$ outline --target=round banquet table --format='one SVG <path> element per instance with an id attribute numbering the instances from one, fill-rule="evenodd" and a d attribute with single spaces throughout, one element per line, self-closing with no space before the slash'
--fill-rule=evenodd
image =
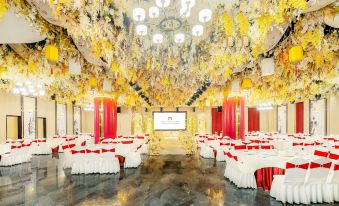
<path id="1" fill-rule="evenodd" d="M 253 175 L 256 180 L 257 187 L 261 187 L 265 190 L 270 190 L 274 175 L 283 175 L 285 171 L 285 166 L 287 161 L 292 158 L 297 156 L 291 153 L 289 154 L 279 154 L 274 150 L 269 150 L 264 152 L 258 151 L 253 150 L 253 151 L 244 152 L 240 152 L 236 154 L 238 158 L 238 161 L 247 166 L 249 172 L 253 172 Z M 306 157 L 306 158 L 310 158 L 312 156 Z M 301 156 L 305 158 L 305 155 Z"/>
<path id="2" fill-rule="evenodd" d="M 11 144 L 0 144 L 0 155 L 4 154 L 11 151 Z"/>

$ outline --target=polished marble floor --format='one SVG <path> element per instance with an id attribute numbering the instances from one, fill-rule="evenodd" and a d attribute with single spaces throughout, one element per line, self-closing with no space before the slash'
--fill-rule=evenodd
<path id="1" fill-rule="evenodd" d="M 213 160 L 203 159 L 195 156 L 171 155 L 156 156 L 154 157 L 144 156 L 142 165 L 137 169 L 126 169 L 115 175 L 70 175 L 70 169 L 63 170 L 61 166 L 62 164 L 62 153 L 58 160 L 50 155 L 46 156 L 34 156 L 31 163 L 10 167 L 0 167 L 0 205 L 32 205 L 36 206 L 67 205 L 111 205 L 115 206 L 126 205 L 168 206 L 175 205 L 181 206 L 216 205 L 248 206 L 256 205 L 261 206 L 282 204 L 271 198 L 268 193 L 260 189 L 256 190 L 250 189 L 238 189 L 223 177 L 225 163 L 220 163 Z"/>

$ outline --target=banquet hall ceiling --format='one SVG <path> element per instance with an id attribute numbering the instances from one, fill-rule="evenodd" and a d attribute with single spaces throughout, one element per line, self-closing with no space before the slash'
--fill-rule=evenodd
<path id="1" fill-rule="evenodd" d="M 185 105 L 191 96 L 198 92 L 201 86 L 210 81 L 211 85 L 193 102 L 192 106 L 219 105 L 225 93 L 234 95 L 235 91 L 231 92 L 231 83 L 237 80 L 241 83 L 246 77 L 252 81 L 251 89 L 245 91 L 241 90 L 239 95 L 246 95 L 251 103 L 272 102 L 279 104 L 305 98 L 309 98 L 318 93 L 337 92 L 338 42 L 338 6 L 334 0 L 311 1 L 299 0 L 295 1 L 273 0 L 229 0 L 211 1 L 207 0 L 195 1 L 195 5 L 191 8 L 189 17 L 180 17 L 181 0 L 171 1 L 170 7 L 160 8 L 159 18 L 149 18 L 148 9 L 156 5 L 155 1 L 127 0 L 96 1 L 84 0 L 76 1 L 70 0 L 56 1 L 34 0 L 0 0 L 0 17 L 15 8 L 19 15 L 25 18 L 45 40 L 32 44 L 37 37 L 22 43 L 22 37 L 16 36 L 21 42 L 15 45 L 0 38 L 0 42 L 4 43 L 0 51 L 0 64 L 2 79 L 8 80 L 1 87 L 9 92 L 17 80 L 28 78 L 43 81 L 47 87 L 49 95 L 55 94 L 57 101 L 76 101 L 81 104 L 89 103 L 94 95 L 108 95 L 117 98 L 120 104 L 152 106 L 176 106 Z M 302 45 L 304 52 L 303 59 L 295 63 L 288 62 L 288 49 L 296 45 Z M 275 71 L 273 75 L 263 76 L 260 65 L 263 58 L 273 58 L 275 63 Z M 59 51 L 57 62 L 47 61 L 45 57 L 45 45 L 55 45 Z M 70 60 L 75 60 L 81 64 L 82 70 L 81 75 L 68 73 Z M 213 18 L 205 23 L 199 22 L 199 12 L 203 9 L 211 9 Z M 133 19 L 133 8 L 142 8 L 146 11 L 145 20 L 140 22 Z M 147 24 L 148 30 L 146 37 L 137 35 L 136 26 L 140 24 Z M 204 29 L 203 35 L 199 36 L 192 35 L 191 29 L 199 23 Z M 164 42 L 160 44 L 152 43 L 152 36 L 156 32 L 164 35 Z M 178 32 L 185 34 L 185 42 L 180 44 L 175 43 L 173 39 Z M 89 87 L 89 81 L 94 76 L 96 80 L 96 86 Z M 111 83 L 112 87 L 108 89 L 103 89 L 103 81 Z"/>

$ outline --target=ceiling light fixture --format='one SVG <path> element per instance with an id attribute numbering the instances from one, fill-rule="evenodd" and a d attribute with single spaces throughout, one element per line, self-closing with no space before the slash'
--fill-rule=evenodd
<path id="1" fill-rule="evenodd" d="M 140 36 L 145 36 L 147 33 L 147 26 L 142 24 L 141 25 L 137 25 L 136 28 L 136 33 Z"/>
<path id="2" fill-rule="evenodd" d="M 183 18 L 188 18 L 190 15 L 190 10 L 183 8 L 181 8 L 180 11 L 180 16 Z"/>
<path id="3" fill-rule="evenodd" d="M 201 25 L 196 25 L 192 27 L 192 35 L 195 36 L 199 36 L 203 35 L 203 26 Z"/>
<path id="4" fill-rule="evenodd" d="M 15 86 L 12 91 L 14 95 L 15 94 L 19 94 L 25 96 L 31 95 L 32 96 L 44 96 L 45 94 L 45 90 L 43 85 L 39 83 L 38 84 L 29 80 L 25 80 L 27 81 L 20 81 L 15 84 Z M 22 83 L 23 82 L 25 83 Z"/>
<path id="5" fill-rule="evenodd" d="M 185 35 L 183 33 L 179 33 L 175 35 L 175 37 L 174 41 L 177 43 L 183 43 L 185 40 Z"/>
<path id="6" fill-rule="evenodd" d="M 159 17 L 160 12 L 158 7 L 157 7 L 153 6 L 155 7 L 150 7 L 149 10 L 149 14 L 150 18 L 155 18 Z"/>
<path id="7" fill-rule="evenodd" d="M 188 10 L 189 10 L 195 6 L 195 0 L 181 0 L 181 4 L 182 8 L 184 8 Z"/>
<path id="8" fill-rule="evenodd" d="M 212 16 L 212 11 L 209 9 L 202 9 L 199 13 L 199 20 L 201 23 L 205 23 L 211 20 Z"/>
<path id="9" fill-rule="evenodd" d="M 133 11 L 133 19 L 136 21 L 141 21 L 145 20 L 145 10 L 142 8 L 134 8 Z"/>
<path id="10" fill-rule="evenodd" d="M 153 42 L 157 44 L 159 44 L 163 42 L 163 35 L 161 34 L 154 34 L 153 37 Z"/>
<path id="11" fill-rule="evenodd" d="M 170 0 L 156 0 L 156 5 L 161 8 L 164 8 L 169 6 L 170 4 Z"/>

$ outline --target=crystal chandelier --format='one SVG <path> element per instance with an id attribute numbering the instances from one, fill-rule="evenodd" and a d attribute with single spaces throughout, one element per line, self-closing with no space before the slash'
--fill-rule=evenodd
<path id="1" fill-rule="evenodd" d="M 171 2 L 171 0 L 155 0 L 155 5 L 148 7 L 148 14 L 146 17 L 146 10 L 140 6 L 133 9 L 132 14 L 134 21 L 136 22 L 135 29 L 136 34 L 141 37 L 149 36 L 149 39 L 155 44 L 161 44 L 165 42 L 170 43 L 182 44 L 188 39 L 201 36 L 204 34 L 204 24 L 208 22 L 212 19 L 212 10 L 208 8 L 201 9 L 196 16 L 192 16 L 192 10 L 196 5 L 196 0 L 180 0 L 179 3 L 176 1 Z M 197 18 L 200 22 L 192 23 L 188 23 L 189 18 Z"/>

